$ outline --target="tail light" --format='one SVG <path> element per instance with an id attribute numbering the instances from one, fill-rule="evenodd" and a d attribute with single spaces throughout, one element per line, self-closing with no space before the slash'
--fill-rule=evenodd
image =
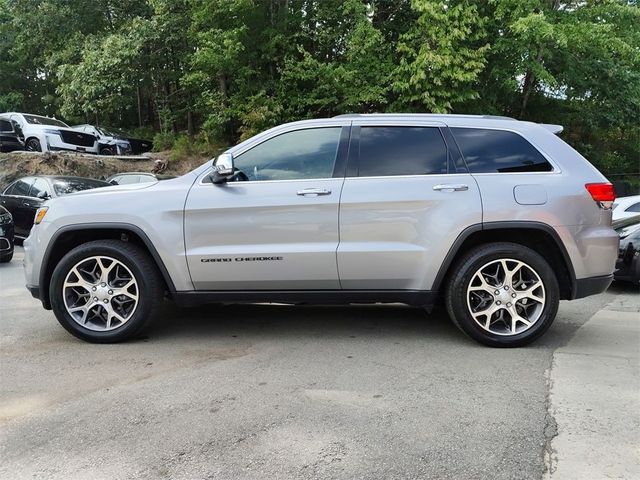
<path id="1" fill-rule="evenodd" d="M 611 183 L 589 183 L 585 185 L 585 187 L 593 198 L 593 200 L 597 202 L 601 208 L 606 209 L 611 209 L 614 201 L 616 197 L 614 188 Z"/>

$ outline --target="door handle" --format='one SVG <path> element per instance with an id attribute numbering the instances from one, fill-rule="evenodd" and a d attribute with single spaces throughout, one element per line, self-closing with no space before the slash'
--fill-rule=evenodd
<path id="1" fill-rule="evenodd" d="M 468 185 L 464 184 L 440 184 L 433 186 L 433 190 L 436 191 L 466 191 L 469 189 Z"/>
<path id="2" fill-rule="evenodd" d="M 318 188 L 308 188 L 301 190 L 297 191 L 297 195 L 300 196 L 316 196 L 327 195 L 331 194 L 331 190 Z"/>

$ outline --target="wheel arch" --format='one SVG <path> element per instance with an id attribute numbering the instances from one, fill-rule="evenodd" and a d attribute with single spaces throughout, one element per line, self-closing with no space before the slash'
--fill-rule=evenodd
<path id="1" fill-rule="evenodd" d="M 467 227 L 458 237 L 447 254 L 439 270 L 432 287 L 432 291 L 440 291 L 446 283 L 456 261 L 465 253 L 475 246 L 498 241 L 517 243 L 529 247 L 543 256 L 551 265 L 556 275 L 560 289 L 560 299 L 571 299 L 575 298 L 577 287 L 576 277 L 570 257 L 557 232 L 550 226 L 542 222 L 526 221 L 506 221 L 504 222 L 490 222 Z"/>
<path id="2" fill-rule="evenodd" d="M 58 230 L 51 239 L 44 254 L 39 276 L 40 298 L 45 308 L 51 309 L 49 293 L 50 283 L 54 268 L 63 257 L 72 249 L 84 243 L 95 240 L 118 239 L 136 244 L 148 252 L 158 269 L 170 294 L 175 293 L 176 289 L 164 263 L 153 244 L 144 231 L 135 225 L 124 223 L 102 223 L 96 224 L 69 225 Z"/>

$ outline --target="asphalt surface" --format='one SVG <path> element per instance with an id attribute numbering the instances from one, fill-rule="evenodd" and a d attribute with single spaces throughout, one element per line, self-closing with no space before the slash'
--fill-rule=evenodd
<path id="1" fill-rule="evenodd" d="M 493 350 L 474 343 L 457 330 L 440 310 L 428 316 L 420 310 L 399 306 L 323 307 L 264 305 L 211 306 L 182 310 L 167 303 L 161 316 L 141 340 L 117 345 L 90 345 L 72 337 L 24 290 L 20 251 L 12 263 L 0 267 L 0 478 L 129 479 L 272 479 L 289 478 L 410 479 L 542 479 L 545 453 L 556 432 L 555 421 L 548 413 L 548 372 L 554 350 L 568 343 L 579 327 L 601 308 L 612 303 L 631 311 L 639 304 L 635 289 L 616 285 L 604 294 L 572 302 L 562 302 L 557 320 L 545 336 L 529 348 Z"/>

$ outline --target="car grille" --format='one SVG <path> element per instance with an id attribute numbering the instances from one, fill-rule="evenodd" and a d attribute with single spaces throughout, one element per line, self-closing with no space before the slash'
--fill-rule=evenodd
<path id="1" fill-rule="evenodd" d="M 95 137 L 92 135 L 80 132 L 61 130 L 61 137 L 64 142 L 70 144 L 86 147 L 93 147 L 95 142 Z"/>

